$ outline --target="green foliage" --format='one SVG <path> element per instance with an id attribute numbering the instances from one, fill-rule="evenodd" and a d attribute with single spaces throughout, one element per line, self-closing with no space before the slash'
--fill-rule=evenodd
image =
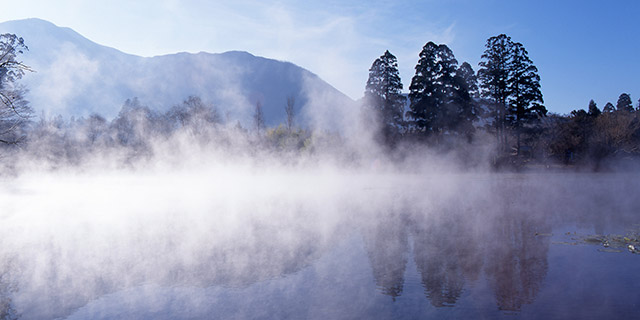
<path id="1" fill-rule="evenodd" d="M 396 57 L 387 50 L 384 54 L 374 61 L 369 71 L 369 77 L 367 81 L 365 89 L 364 102 L 365 112 L 370 113 L 370 117 L 379 127 L 380 140 L 387 144 L 391 144 L 398 138 L 402 131 L 404 126 L 404 120 L 403 116 L 406 97 L 402 95 L 403 85 L 399 73 Z"/>
<path id="2" fill-rule="evenodd" d="M 471 135 L 473 131 L 472 122 L 478 117 L 469 89 L 473 90 L 475 86 L 473 72 L 468 63 L 463 70 L 458 71 L 457 62 L 452 51 L 444 44 L 437 45 L 429 41 L 423 48 L 419 56 L 420 58 L 415 68 L 416 72 L 409 88 L 410 109 L 407 113 L 408 118 L 412 120 L 411 123 L 413 132 L 425 136 L 435 135 L 437 141 L 444 133 Z"/>
<path id="3" fill-rule="evenodd" d="M 457 76 L 462 80 L 461 85 L 463 86 L 463 90 L 467 91 L 471 98 L 477 98 L 479 95 L 478 80 L 476 75 L 471 65 L 467 62 L 463 62 L 460 66 L 457 71 Z"/>
<path id="4" fill-rule="evenodd" d="M 622 111 L 631 112 L 634 110 L 632 105 L 632 101 L 629 94 L 625 93 L 622 93 L 619 97 L 616 106 L 616 110 L 618 111 Z"/>
<path id="5" fill-rule="evenodd" d="M 599 116 L 601 113 L 601 112 L 594 100 L 590 100 L 588 107 L 588 113 L 590 116 L 595 117 Z"/>
<path id="6" fill-rule="evenodd" d="M 480 82 L 480 88 L 483 89 L 482 94 L 483 97 L 490 98 L 494 100 L 504 108 L 506 107 L 507 101 L 510 95 L 509 84 L 511 78 L 510 69 L 511 60 L 513 55 L 513 44 L 511 38 L 502 33 L 501 35 L 492 37 L 487 40 L 486 49 L 482 56 L 479 64 L 481 68 L 478 71 L 478 79 Z"/>
<path id="7" fill-rule="evenodd" d="M 399 147 L 386 150 L 399 158 L 412 141 L 435 141 L 440 151 L 459 150 L 474 150 L 474 146 L 469 147 L 476 129 L 474 125 L 484 107 L 488 107 L 494 122 L 485 126 L 494 126 L 500 149 L 496 158 L 512 163 L 530 161 L 520 153 L 522 142 L 526 154 L 543 159 L 558 159 L 568 164 L 592 161 L 597 164 L 610 157 L 640 155 L 640 110 L 634 110 L 630 94 L 622 93 L 615 106 L 608 102 L 601 112 L 593 100 L 589 101 L 588 110 L 573 110 L 570 115 L 546 115 L 538 72 L 523 45 L 502 34 L 488 39 L 477 75 L 466 61 L 459 66 L 453 52 L 446 45 L 429 42 L 422 48 L 409 89 L 410 106 L 405 119 L 403 115 L 406 103 L 396 57 L 388 51 L 373 62 L 366 85 L 363 109 L 373 123 L 372 128 L 377 131 L 378 142 Z M 328 153 L 341 155 L 351 163 L 357 163 L 359 150 L 353 148 L 348 138 L 335 133 L 313 131 L 294 127 L 295 99 L 289 96 L 285 107 L 286 123 L 273 128 L 266 128 L 261 102 L 257 101 L 253 118 L 254 135 L 239 124 L 226 126 L 214 106 L 205 103 L 198 97 L 191 97 L 162 114 L 143 105 L 135 98 L 126 101 L 117 117 L 110 121 L 97 114 L 75 120 L 66 121 L 61 116 L 41 121 L 30 128 L 24 126 L 31 110 L 22 97 L 23 91 L 14 83 L 30 70 L 15 58 L 27 48 L 20 37 L 0 34 L 0 128 L 0 142 L 11 142 L 28 133 L 30 147 L 44 159 L 75 164 L 95 151 L 112 150 L 128 159 L 151 157 L 158 141 L 174 141 L 177 145 L 185 141 L 195 141 L 203 148 L 222 148 L 226 151 L 262 154 L 282 153 L 291 161 L 291 155 Z M 509 138 L 517 140 L 515 157 L 509 153 Z"/>
<path id="8" fill-rule="evenodd" d="M 305 141 L 311 136 L 308 131 L 301 129 L 290 130 L 282 125 L 277 126 L 279 127 L 267 129 L 265 137 L 268 144 L 270 146 L 276 150 L 281 151 L 298 151 L 309 147 L 309 143 Z"/>
<path id="9" fill-rule="evenodd" d="M 615 109 L 612 103 L 609 102 L 608 101 L 603 109 L 604 114 L 605 113 L 611 113 L 615 111 Z"/>
<path id="10" fill-rule="evenodd" d="M 520 43 L 513 43 L 513 56 L 510 68 L 511 76 L 509 83 L 510 96 L 508 118 L 510 121 L 510 125 L 518 130 L 526 124 L 533 123 L 540 117 L 546 115 L 546 108 L 542 106 L 543 100 L 539 82 L 540 80 L 537 69 L 529 58 L 527 52 Z"/>
<path id="11" fill-rule="evenodd" d="M 507 151 L 509 130 L 514 131 L 517 140 L 516 151 L 519 154 L 522 135 L 538 134 L 540 130 L 540 118 L 545 116 L 547 111 L 543 105 L 543 99 L 540 87 L 538 71 L 529 57 L 527 51 L 521 43 L 513 42 L 509 36 L 502 34 L 488 39 L 486 45 L 486 49 L 479 64 L 478 77 L 482 91 L 482 96 L 493 100 L 491 113 L 496 118 L 494 123 L 501 150 Z"/>
<path id="12" fill-rule="evenodd" d="M 410 109 L 407 113 L 408 118 L 412 120 L 412 130 L 422 133 L 428 133 L 437 131 L 437 127 L 433 123 L 437 118 L 438 108 L 442 103 L 442 89 L 439 84 L 442 74 L 441 67 L 438 62 L 439 58 L 439 46 L 432 42 L 428 42 L 423 48 L 419 55 L 419 61 L 415 68 L 416 72 L 411 82 L 409 95 L 410 103 Z"/>

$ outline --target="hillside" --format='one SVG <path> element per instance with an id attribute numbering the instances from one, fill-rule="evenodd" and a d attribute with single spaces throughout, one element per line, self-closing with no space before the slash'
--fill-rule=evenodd
<path id="1" fill-rule="evenodd" d="M 228 121 L 240 121 L 245 125 L 249 125 L 257 102 L 262 103 L 267 125 L 273 126 L 284 122 L 285 116 L 284 107 L 288 96 L 295 97 L 298 122 L 303 125 L 317 124 L 325 128 L 336 119 L 335 110 L 349 109 L 354 101 L 309 71 L 294 64 L 256 56 L 246 52 L 234 51 L 217 54 L 202 52 L 196 54 L 180 53 L 151 57 L 143 57 L 132 55 L 92 42 L 71 29 L 59 27 L 49 22 L 37 18 L 0 23 L 0 33 L 13 33 L 23 38 L 30 50 L 21 56 L 22 61 L 37 72 L 25 75 L 22 82 L 29 90 L 27 97 L 38 115 L 86 116 L 95 112 L 110 118 L 115 116 L 127 98 L 138 97 L 143 104 L 161 112 L 193 95 L 199 96 L 206 102 L 213 103 Z"/>

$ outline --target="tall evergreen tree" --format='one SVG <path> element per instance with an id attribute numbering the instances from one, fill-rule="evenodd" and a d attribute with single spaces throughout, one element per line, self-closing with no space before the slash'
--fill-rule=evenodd
<path id="1" fill-rule="evenodd" d="M 411 102 L 410 109 L 407 113 L 408 117 L 412 119 L 413 129 L 422 134 L 441 134 L 445 132 L 469 134 L 474 127 L 470 124 L 475 118 L 475 111 L 469 91 L 469 87 L 473 85 L 473 81 L 466 83 L 462 72 L 458 72 L 457 61 L 452 51 L 445 44 L 437 45 L 432 42 L 427 42 L 420 54 L 420 58 L 415 68 L 416 72 L 411 82 L 409 97 Z M 474 73 L 465 68 L 465 72 Z M 470 73 L 465 76 L 471 77 Z"/>
<path id="2" fill-rule="evenodd" d="M 615 108 L 611 102 L 607 102 L 604 107 L 603 110 L 604 113 L 610 113 L 616 110 L 615 109 Z"/>
<path id="3" fill-rule="evenodd" d="M 509 79 L 510 105 L 508 116 L 511 127 L 515 129 L 517 140 L 517 152 L 519 153 L 521 142 L 521 136 L 526 126 L 536 123 L 540 117 L 546 115 L 547 111 L 543 104 L 543 100 L 540 88 L 538 71 L 528 56 L 528 53 L 522 44 L 518 43 L 514 43 L 512 47 L 513 53 L 510 68 L 511 78 Z"/>
<path id="4" fill-rule="evenodd" d="M 454 102 L 457 107 L 457 116 L 455 130 L 459 133 L 464 134 L 470 139 L 475 129 L 473 122 L 479 118 L 479 110 L 476 99 L 479 98 L 479 94 L 477 82 L 477 77 L 473 69 L 469 63 L 463 62 L 460 67 L 456 70 L 455 82 L 455 98 Z"/>
<path id="5" fill-rule="evenodd" d="M 493 100 L 494 104 L 492 111 L 495 117 L 496 134 L 502 151 L 506 151 L 508 146 L 507 135 L 508 128 L 514 129 L 517 139 L 517 149 L 519 153 L 521 136 L 525 129 L 531 131 L 538 122 L 539 118 L 548 112 L 542 104 L 543 100 L 540 88 L 538 71 L 529 57 L 527 51 L 521 43 L 513 42 L 509 36 L 502 34 L 488 39 L 486 45 L 486 49 L 479 64 L 478 78 L 482 89 L 482 96 Z"/>
<path id="6" fill-rule="evenodd" d="M 416 72 L 409 88 L 410 109 L 407 113 L 408 118 L 412 119 L 413 130 L 422 133 L 429 133 L 432 129 L 433 123 L 436 118 L 437 109 L 441 104 L 442 98 L 440 93 L 442 91 L 437 84 L 439 80 L 438 51 L 438 45 L 432 42 L 428 42 L 423 48 L 419 55 L 419 61 L 415 68 Z"/>
<path id="7" fill-rule="evenodd" d="M 478 80 L 476 75 L 471 65 L 467 62 L 463 62 L 460 66 L 457 71 L 457 75 L 462 79 L 466 90 L 473 99 L 479 96 L 478 85 Z"/>
<path id="8" fill-rule="evenodd" d="M 617 101 L 616 108 L 616 110 L 620 111 L 624 111 L 631 112 L 633 111 L 632 101 L 630 95 L 626 93 L 622 93 L 619 97 Z"/>
<path id="9" fill-rule="evenodd" d="M 588 113 L 590 116 L 595 117 L 599 116 L 601 113 L 601 112 L 594 100 L 590 100 L 588 107 Z"/>
<path id="10" fill-rule="evenodd" d="M 496 135 L 499 143 L 502 149 L 506 150 L 507 141 L 506 130 L 507 101 L 510 95 L 509 88 L 509 83 L 511 75 L 510 68 L 513 52 L 513 43 L 510 37 L 504 34 L 488 38 L 486 45 L 486 49 L 482 56 L 479 64 L 478 77 L 482 91 L 482 96 L 493 100 L 492 112 L 495 118 Z"/>
<path id="11" fill-rule="evenodd" d="M 406 98 L 402 94 L 403 87 L 399 73 L 396 57 L 387 50 L 384 54 L 374 61 L 369 71 L 369 77 L 365 89 L 365 106 L 374 112 L 374 116 L 376 120 L 380 125 L 380 130 L 382 137 L 386 143 L 391 143 L 401 131 L 404 124 L 403 114 Z"/>

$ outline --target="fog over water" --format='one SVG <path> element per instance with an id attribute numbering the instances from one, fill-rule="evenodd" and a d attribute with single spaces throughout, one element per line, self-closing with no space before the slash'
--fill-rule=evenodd
<path id="1" fill-rule="evenodd" d="M 634 195 L 639 183 L 638 174 L 542 173 L 519 174 L 444 170 L 442 164 L 404 171 L 372 161 L 365 166 L 335 165 L 328 161 L 309 161 L 296 165 L 251 160 L 221 161 L 212 157 L 210 162 L 199 160 L 188 165 L 162 164 L 101 170 L 93 168 L 25 171 L 17 176 L 4 178 L 0 192 L 1 275 L 0 305 L 6 318 L 198 318 L 210 316 L 225 318 L 293 318 L 415 317 L 423 314 L 438 317 L 470 316 L 479 312 L 493 317 L 514 313 L 524 318 L 550 315 L 583 314 L 573 309 L 580 300 L 600 294 L 602 299 L 616 298 L 609 309 L 598 308 L 602 315 L 637 313 L 638 272 L 629 272 L 626 284 L 592 293 L 592 286 L 559 288 L 552 282 L 564 258 L 556 256 L 559 249 L 581 262 L 560 272 L 570 279 L 581 272 L 585 283 L 600 281 L 584 275 L 591 270 L 617 273 L 608 264 L 608 259 L 623 259 L 616 268 L 638 268 L 638 257 L 627 252 L 605 253 L 587 244 L 567 245 L 572 235 L 621 234 L 637 226 L 640 203 Z M 543 308 L 535 304 L 538 299 L 549 303 Z M 584 315 L 595 311 L 587 304 Z"/>
<path id="2" fill-rule="evenodd" d="M 375 128 L 361 118 L 359 106 L 344 106 L 314 88 L 305 88 L 308 102 L 300 114 L 309 128 L 250 128 L 250 117 L 223 119 L 216 108 L 195 96 L 161 114 L 134 99 L 128 101 L 113 121 L 94 115 L 79 120 L 45 119 L 32 127 L 25 145 L 6 150 L 0 163 L 0 319 L 221 319 L 496 318 L 549 319 L 629 318 L 640 313 L 640 255 L 627 245 L 640 244 L 639 172 L 573 172 L 566 168 L 540 166 L 524 172 L 500 172 L 491 167 L 496 138 L 477 129 L 472 141 L 441 134 L 442 147 L 426 147 L 427 143 L 402 142 L 391 151 L 375 142 Z"/>

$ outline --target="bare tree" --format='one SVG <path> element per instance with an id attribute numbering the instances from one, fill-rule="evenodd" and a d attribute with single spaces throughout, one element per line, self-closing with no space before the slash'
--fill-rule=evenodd
<path id="1" fill-rule="evenodd" d="M 287 129 L 290 134 L 291 132 L 293 127 L 295 115 L 295 111 L 294 107 L 295 103 L 295 98 L 294 96 L 291 96 L 287 97 L 287 103 L 285 109 L 285 110 L 287 117 Z"/>
<path id="2" fill-rule="evenodd" d="M 32 69 L 16 59 L 18 54 L 21 54 L 29 49 L 24 43 L 23 38 L 20 38 L 13 34 L 0 34 L 0 143 L 10 144 L 14 144 L 21 140 L 22 136 L 20 131 L 32 116 L 32 111 L 24 97 L 25 90 L 15 82 L 21 78 L 26 71 L 32 71 Z"/>

